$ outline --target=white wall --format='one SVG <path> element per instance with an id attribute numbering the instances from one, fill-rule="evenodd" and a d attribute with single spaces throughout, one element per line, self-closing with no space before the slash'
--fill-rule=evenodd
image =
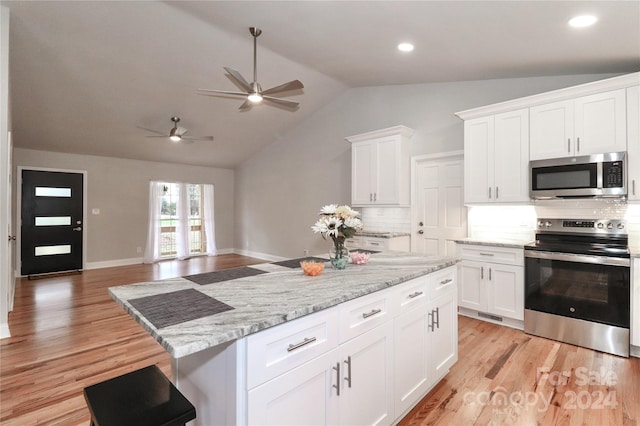
<path id="1" fill-rule="evenodd" d="M 416 132 L 412 139 L 411 155 L 432 154 L 463 149 L 463 122 L 454 116 L 454 112 L 611 77 L 607 74 L 493 80 L 358 88 L 351 89 L 295 128 L 281 136 L 280 140 L 257 154 L 237 168 L 236 210 L 238 214 L 236 225 L 236 248 L 251 252 L 290 257 L 302 257 L 304 248 L 313 253 L 326 252 L 329 245 L 311 231 L 310 227 L 315 221 L 320 207 L 328 203 L 350 203 L 350 146 L 343 137 L 401 124 L 413 128 Z"/>
<path id="2" fill-rule="evenodd" d="M 173 182 L 206 183 L 215 185 L 216 244 L 219 250 L 234 249 L 234 170 L 228 169 L 212 168 L 84 155 L 70 154 L 22 149 L 15 148 L 14 152 L 13 165 L 15 171 L 18 166 L 87 171 L 88 214 L 85 224 L 87 235 L 87 268 L 141 262 L 142 254 L 137 252 L 137 247 L 144 249 L 146 241 L 148 210 L 148 182 L 152 180 L 165 180 Z M 91 215 L 93 207 L 101 210 L 99 215 Z M 14 207 L 17 199 L 18 188 L 14 188 Z M 19 217 L 19 212 L 14 208 L 14 217 Z"/>
<path id="3" fill-rule="evenodd" d="M 9 300 L 11 296 L 13 285 L 13 277 L 10 271 L 10 241 L 6 238 L 12 234 L 9 228 L 10 219 L 9 214 L 10 205 L 9 201 L 9 162 L 10 150 L 8 138 L 9 124 L 8 75 L 9 45 L 8 41 L 9 33 L 9 9 L 0 5 L 0 231 L 0 338 L 9 337 L 8 318 Z"/>

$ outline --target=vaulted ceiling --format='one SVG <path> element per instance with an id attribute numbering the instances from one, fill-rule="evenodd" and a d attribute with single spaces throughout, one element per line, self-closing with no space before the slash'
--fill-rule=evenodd
<path id="1" fill-rule="evenodd" d="M 626 73 L 640 70 L 640 1 L 353 1 L 139 1 L 69 2 L 1 1 L 11 9 L 10 40 L 10 84 L 12 135 L 15 147 L 232 168 L 352 87 L 588 73 Z M 259 26 L 264 32 L 258 39 L 258 80 L 265 89 L 297 78 L 306 88 L 286 98 L 300 102 L 300 108 L 293 111 L 267 105 L 256 106 L 247 111 L 238 111 L 242 99 L 199 95 L 197 88 L 239 90 L 222 69 L 230 66 L 252 81 L 253 41 L 249 26 Z M 169 132 L 172 116 L 179 116 L 191 135 L 214 135 L 214 140 L 179 145 L 162 138 L 150 138 L 138 126 Z M 595 26 L 578 30 L 567 27 L 569 17 L 590 12 L 600 19 Z M 408 55 L 395 49 L 401 40 L 415 43 L 415 50 Z"/>

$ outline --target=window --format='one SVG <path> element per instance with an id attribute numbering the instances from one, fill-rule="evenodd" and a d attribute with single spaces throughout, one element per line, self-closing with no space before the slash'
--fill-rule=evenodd
<path id="1" fill-rule="evenodd" d="M 162 186 L 162 196 L 160 218 L 161 222 L 160 257 L 175 257 L 177 253 L 178 200 L 180 195 L 180 186 L 176 183 L 160 183 Z M 197 184 L 187 184 L 188 208 L 188 214 L 189 254 L 197 254 L 206 253 L 206 243 L 201 212 L 202 213 L 203 185 Z"/>

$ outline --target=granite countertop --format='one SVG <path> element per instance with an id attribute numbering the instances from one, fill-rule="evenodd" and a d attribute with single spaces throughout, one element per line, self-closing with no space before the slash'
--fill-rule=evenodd
<path id="1" fill-rule="evenodd" d="M 514 248 L 522 248 L 533 241 L 518 240 L 500 239 L 495 239 L 487 240 L 489 239 L 467 238 L 463 238 L 465 239 L 455 240 L 455 242 L 460 244 L 479 245 L 499 247 Z"/>
<path id="2" fill-rule="evenodd" d="M 203 285 L 183 277 L 109 288 L 110 296 L 166 349 L 173 358 L 180 358 L 294 319 L 456 264 L 458 259 L 447 257 L 437 257 L 401 252 L 372 253 L 368 264 L 362 265 L 349 264 L 345 270 L 333 270 L 328 263 L 321 275 L 312 277 L 304 275 L 300 268 L 293 268 L 271 263 L 253 265 L 244 268 L 255 270 L 251 276 Z M 156 327 L 157 322 L 145 317 L 134 305 L 146 312 L 166 308 L 187 316 L 177 324 Z M 202 313 L 214 308 L 219 313 L 197 317 L 202 302 Z"/>
<path id="3" fill-rule="evenodd" d="M 393 238 L 405 236 L 410 236 L 410 232 L 397 232 L 375 231 L 368 231 L 364 230 L 356 233 L 356 236 L 368 237 L 387 238 Z"/>

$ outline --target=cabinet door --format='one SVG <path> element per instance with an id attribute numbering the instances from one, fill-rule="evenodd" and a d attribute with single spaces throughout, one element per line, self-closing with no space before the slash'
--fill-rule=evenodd
<path id="1" fill-rule="evenodd" d="M 375 204 L 397 204 L 401 201 L 399 193 L 400 187 L 399 181 L 401 173 L 408 173 L 408 169 L 400 170 L 401 149 L 399 136 L 395 137 L 381 138 L 376 141 L 376 162 L 374 194 L 374 198 Z"/>
<path id="2" fill-rule="evenodd" d="M 458 357 L 458 329 L 456 295 L 454 291 L 434 301 L 432 306 L 430 318 L 428 318 L 429 345 L 428 349 L 429 361 L 429 373 L 430 385 L 434 384 L 442 378 L 456 362 Z"/>
<path id="3" fill-rule="evenodd" d="M 461 275 L 459 282 L 458 295 L 458 302 L 459 306 L 483 312 L 486 311 L 487 303 L 487 295 L 484 280 L 485 274 L 488 272 L 484 263 L 474 261 L 462 260 Z"/>
<path id="4" fill-rule="evenodd" d="M 248 392 L 248 425 L 326 425 L 339 423 L 339 398 L 335 387 L 340 379 L 336 369 L 338 361 L 337 353 L 336 349 L 313 360 L 253 389 Z"/>
<path id="5" fill-rule="evenodd" d="M 369 142 L 362 142 L 352 144 L 352 205 L 364 205 L 373 204 L 373 194 L 374 190 L 372 184 L 374 178 L 375 168 L 375 145 Z"/>
<path id="6" fill-rule="evenodd" d="M 529 147 L 529 109 L 521 110 L 495 115 L 494 120 L 494 190 L 493 199 L 498 202 L 529 202 L 529 179 L 528 175 Z"/>
<path id="7" fill-rule="evenodd" d="M 640 86 L 636 86 L 627 89 L 627 129 L 628 145 L 627 150 L 628 154 L 627 165 L 627 169 L 629 174 L 628 185 L 628 196 L 629 200 L 640 200 Z"/>
<path id="8" fill-rule="evenodd" d="M 487 280 L 488 304 L 488 312 L 499 316 L 511 318 L 519 320 L 524 320 L 524 272 L 523 267 L 497 264 L 486 264 L 485 269 L 485 278 Z"/>
<path id="9" fill-rule="evenodd" d="M 576 142 L 575 155 L 587 155 L 611 152 L 626 151 L 627 146 L 626 131 L 626 103 L 625 88 L 613 91 L 582 97 L 575 100 L 575 134 Z"/>
<path id="10" fill-rule="evenodd" d="M 339 424 L 350 425 L 383 425 L 390 424 L 394 420 L 392 371 L 393 367 L 393 347 L 392 343 L 393 331 L 393 320 L 388 322 L 347 342 L 340 347 L 342 375 L 343 379 L 341 384 L 340 401 L 340 415 Z"/>
<path id="11" fill-rule="evenodd" d="M 464 122 L 464 203 L 487 202 L 493 199 L 492 194 L 494 161 L 493 150 L 494 128 L 493 116 L 468 120 Z"/>
<path id="12" fill-rule="evenodd" d="M 638 346 L 640 347 L 640 258 L 635 258 L 633 261 L 631 273 L 632 274 L 631 291 L 631 310 L 630 341 L 631 345 Z"/>
<path id="13" fill-rule="evenodd" d="M 427 390 L 430 383 L 427 370 L 427 364 L 428 354 L 432 347 L 427 345 L 427 318 L 425 306 L 419 306 L 395 318 L 394 323 L 394 362 L 395 366 L 394 373 L 394 403 L 396 416 L 404 412 L 412 406 Z"/>
<path id="14" fill-rule="evenodd" d="M 574 151 L 574 105 L 573 100 L 569 100 L 537 106 L 530 108 L 530 160 L 564 157 L 573 155 Z"/>

